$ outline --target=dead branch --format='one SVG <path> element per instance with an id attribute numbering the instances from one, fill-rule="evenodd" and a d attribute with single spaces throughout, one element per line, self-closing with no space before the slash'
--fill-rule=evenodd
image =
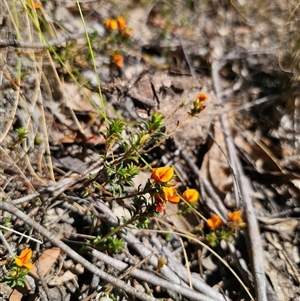
<path id="1" fill-rule="evenodd" d="M 251 191 L 240 162 L 237 156 L 237 152 L 231 135 L 226 114 L 222 114 L 221 119 L 222 127 L 224 132 L 230 160 L 233 171 L 235 174 L 234 188 L 236 196 L 237 202 L 241 201 L 241 205 L 245 207 L 245 213 L 248 227 L 247 228 L 251 253 L 251 257 L 255 287 L 256 299 L 258 301 L 267 301 L 266 288 L 266 280 L 264 266 L 263 251 L 261 239 L 257 220 L 255 216 L 254 210 L 251 198 Z M 222 66 L 218 61 L 214 60 L 212 64 L 212 74 L 214 86 L 217 98 L 221 105 L 224 103 L 222 99 L 220 79 L 219 72 Z"/>

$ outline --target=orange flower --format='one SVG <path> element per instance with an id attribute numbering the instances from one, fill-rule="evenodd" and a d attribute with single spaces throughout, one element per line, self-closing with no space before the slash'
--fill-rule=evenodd
<path id="1" fill-rule="evenodd" d="M 167 167 L 168 166 L 164 167 L 154 168 L 152 170 L 151 180 L 152 179 L 157 182 L 163 183 L 167 183 L 168 182 L 173 178 L 174 174 L 174 168 L 172 167 Z"/>
<path id="2" fill-rule="evenodd" d="M 42 7 L 41 3 L 36 2 L 33 0 L 28 0 L 28 3 L 32 8 L 39 9 Z"/>
<path id="3" fill-rule="evenodd" d="M 118 27 L 120 32 L 123 32 L 125 30 L 126 26 L 126 22 L 125 18 L 121 17 L 118 17 L 117 21 Z"/>
<path id="4" fill-rule="evenodd" d="M 193 108 L 191 110 L 191 114 L 194 115 L 198 114 L 206 108 L 205 102 L 208 100 L 208 96 L 204 93 L 203 92 L 199 93 L 197 97 L 193 102 Z"/>
<path id="5" fill-rule="evenodd" d="M 238 210 L 231 212 L 228 213 L 228 218 L 231 223 L 232 223 L 235 228 L 244 227 L 246 225 L 242 217 L 242 212 Z"/>
<path id="6" fill-rule="evenodd" d="M 106 19 L 105 22 L 105 26 L 110 30 L 116 30 L 118 28 L 118 24 L 116 20 L 114 19 Z"/>
<path id="7" fill-rule="evenodd" d="M 122 68 L 124 59 L 123 56 L 117 53 L 115 54 L 114 54 L 112 59 L 114 64 L 119 68 Z"/>
<path id="8" fill-rule="evenodd" d="M 163 189 L 162 193 L 154 195 L 156 196 L 153 197 L 155 197 L 157 209 L 162 208 L 163 210 L 165 202 L 169 202 L 175 204 L 179 203 L 180 199 L 180 198 L 175 187 L 163 187 Z M 159 211 L 158 209 L 157 211 Z"/>
<path id="9" fill-rule="evenodd" d="M 206 223 L 208 227 L 212 230 L 214 230 L 218 228 L 219 228 L 224 225 L 224 223 L 221 218 L 217 215 L 213 215 L 210 219 L 207 219 Z"/>
<path id="10" fill-rule="evenodd" d="M 34 266 L 33 264 L 29 262 L 31 260 L 32 256 L 32 250 L 29 248 L 25 248 L 18 257 L 16 254 L 15 259 L 15 264 L 19 267 L 24 267 L 29 270 L 33 268 Z"/>
<path id="11" fill-rule="evenodd" d="M 187 189 L 183 194 L 183 198 L 189 203 L 196 203 L 194 202 L 198 201 L 199 195 L 198 191 L 195 189 Z"/>
<path id="12" fill-rule="evenodd" d="M 241 219 L 242 215 L 241 211 L 240 211 L 236 210 L 238 211 L 229 212 L 228 215 L 228 219 L 233 222 L 235 222 Z"/>
<path id="13" fill-rule="evenodd" d="M 165 200 L 171 203 L 175 204 L 179 203 L 180 199 L 180 197 L 178 195 L 176 188 L 172 187 L 163 187 L 164 196 Z"/>
<path id="14" fill-rule="evenodd" d="M 34 6 L 35 9 L 39 9 L 43 6 L 39 3 L 35 3 Z"/>
<path id="15" fill-rule="evenodd" d="M 203 92 L 202 92 L 198 94 L 197 98 L 198 100 L 203 102 L 204 101 L 208 100 L 208 96 Z"/>

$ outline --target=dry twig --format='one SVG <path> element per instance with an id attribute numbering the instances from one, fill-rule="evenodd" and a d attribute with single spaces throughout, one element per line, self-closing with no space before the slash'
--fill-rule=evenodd
<path id="1" fill-rule="evenodd" d="M 239 160 L 237 156 L 236 150 L 229 128 L 227 117 L 224 113 L 221 116 L 221 121 L 225 137 L 229 155 L 230 162 L 237 181 L 234 181 L 234 188 L 236 195 L 237 202 L 242 201 L 243 207 L 244 205 L 248 228 L 247 226 L 249 238 L 253 271 L 253 276 L 255 285 L 256 297 L 256 301 L 267 301 L 266 292 L 266 282 L 263 258 L 263 250 L 260 235 L 258 224 L 254 212 L 252 201 L 250 197 L 251 193 L 249 185 L 243 171 Z M 222 65 L 219 61 L 213 61 L 212 66 L 212 74 L 216 95 L 221 105 L 223 102 L 221 92 L 221 88 L 219 72 Z"/>

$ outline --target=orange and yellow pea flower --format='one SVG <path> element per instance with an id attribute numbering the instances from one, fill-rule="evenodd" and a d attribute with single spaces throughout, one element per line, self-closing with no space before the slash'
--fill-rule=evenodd
<path id="1" fill-rule="evenodd" d="M 187 190 L 183 192 L 183 197 L 186 202 L 190 203 L 194 203 L 198 201 L 199 197 L 199 192 L 195 189 L 187 189 Z"/>
<path id="2" fill-rule="evenodd" d="M 152 171 L 151 179 L 159 183 L 166 183 L 170 181 L 173 178 L 174 174 L 174 168 L 172 167 L 167 167 L 167 166 L 165 167 L 153 168 Z"/>
<path id="3" fill-rule="evenodd" d="M 206 95 L 204 92 L 200 92 L 197 97 L 198 100 L 204 102 L 202 101 L 207 101 L 208 99 L 207 93 Z"/>
<path id="4" fill-rule="evenodd" d="M 118 28 L 120 32 L 123 32 L 126 28 L 126 22 L 125 18 L 121 17 L 118 17 L 117 22 Z"/>
<path id="5" fill-rule="evenodd" d="M 106 25 L 107 29 L 112 30 L 116 30 L 118 27 L 118 22 L 114 19 L 106 19 L 105 22 L 105 27 Z"/>
<path id="6" fill-rule="evenodd" d="M 39 9 L 42 7 L 41 3 L 37 2 L 36 2 L 33 0 L 27 0 L 28 6 L 29 4 L 32 8 Z"/>
<path id="7" fill-rule="evenodd" d="M 25 248 L 18 257 L 17 254 L 14 259 L 17 266 L 21 268 L 23 267 L 29 270 L 33 268 L 34 266 L 30 261 L 32 257 L 32 253 L 33 253 L 31 249 L 29 248 Z"/>
<path id="8" fill-rule="evenodd" d="M 231 212 L 228 213 L 228 218 L 229 220 L 234 226 L 239 227 L 244 227 L 246 225 L 244 221 L 242 216 L 242 212 L 238 210 Z"/>
<path id="9" fill-rule="evenodd" d="M 34 7 L 35 9 L 39 9 L 43 6 L 39 3 L 34 3 Z"/>
<path id="10" fill-rule="evenodd" d="M 176 188 L 172 187 L 163 187 L 163 189 L 165 200 L 171 203 L 175 204 L 179 203 L 180 199 L 180 197 L 178 195 Z"/>
<path id="11" fill-rule="evenodd" d="M 208 96 L 204 92 L 200 92 L 202 93 L 199 93 L 195 100 L 193 102 L 193 108 L 191 110 L 191 114 L 194 115 L 198 114 L 206 108 L 205 102 L 208 100 Z"/>
<path id="12" fill-rule="evenodd" d="M 212 230 L 215 230 L 219 228 L 224 225 L 224 223 L 221 218 L 217 215 L 213 215 L 211 218 L 207 219 L 206 223 L 208 227 Z"/>
<path id="13" fill-rule="evenodd" d="M 169 202 L 175 204 L 179 203 L 180 199 L 180 198 L 175 187 L 163 187 L 162 193 L 157 194 L 155 195 L 155 199 L 157 204 L 164 204 L 167 202 Z"/>
<path id="14" fill-rule="evenodd" d="M 115 53 L 112 58 L 113 63 L 119 68 L 122 68 L 123 67 L 123 63 L 124 59 L 123 56 L 117 53 Z"/>
<path id="15" fill-rule="evenodd" d="M 105 21 L 105 25 L 107 29 L 111 30 L 115 30 L 120 29 L 118 30 L 122 33 L 125 33 L 126 31 L 126 22 L 125 18 L 121 17 L 118 17 L 116 21 L 116 19 L 106 19 Z"/>
<path id="16" fill-rule="evenodd" d="M 232 211 L 234 212 L 229 212 L 228 215 L 228 219 L 233 222 L 235 222 L 241 219 L 242 215 L 241 211 Z"/>

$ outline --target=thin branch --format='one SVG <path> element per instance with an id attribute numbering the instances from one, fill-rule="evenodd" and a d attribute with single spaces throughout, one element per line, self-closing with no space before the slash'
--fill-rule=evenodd
<path id="1" fill-rule="evenodd" d="M 254 281 L 255 285 L 256 301 L 267 301 L 266 292 L 266 280 L 264 266 L 263 251 L 261 239 L 257 220 L 255 216 L 254 210 L 251 198 L 251 190 L 237 155 L 235 146 L 232 139 L 226 114 L 221 114 L 221 121 L 224 132 L 230 160 L 235 176 L 234 187 L 237 199 L 239 199 L 244 207 L 248 228 L 249 242 L 250 246 Z M 223 101 L 221 93 L 221 88 L 219 72 L 223 64 L 215 60 L 212 64 L 212 74 L 214 86 L 217 98 L 222 106 Z"/>
<path id="2" fill-rule="evenodd" d="M 141 96 L 136 93 L 133 92 L 129 90 L 124 93 L 135 101 L 139 102 L 139 103 L 151 108 L 153 108 L 157 105 L 155 101 Z"/>
<path id="3" fill-rule="evenodd" d="M 9 253 L 11 257 L 14 257 L 15 255 L 11 248 L 10 247 L 1 230 L 0 232 L 0 240 L 2 241 L 3 247 L 4 245 L 6 249 Z"/>
<path id="4" fill-rule="evenodd" d="M 14 205 L 18 205 L 32 200 L 40 195 L 39 193 L 32 193 L 34 194 L 30 194 L 26 195 L 23 197 L 16 199 L 15 199 L 10 202 Z"/>

